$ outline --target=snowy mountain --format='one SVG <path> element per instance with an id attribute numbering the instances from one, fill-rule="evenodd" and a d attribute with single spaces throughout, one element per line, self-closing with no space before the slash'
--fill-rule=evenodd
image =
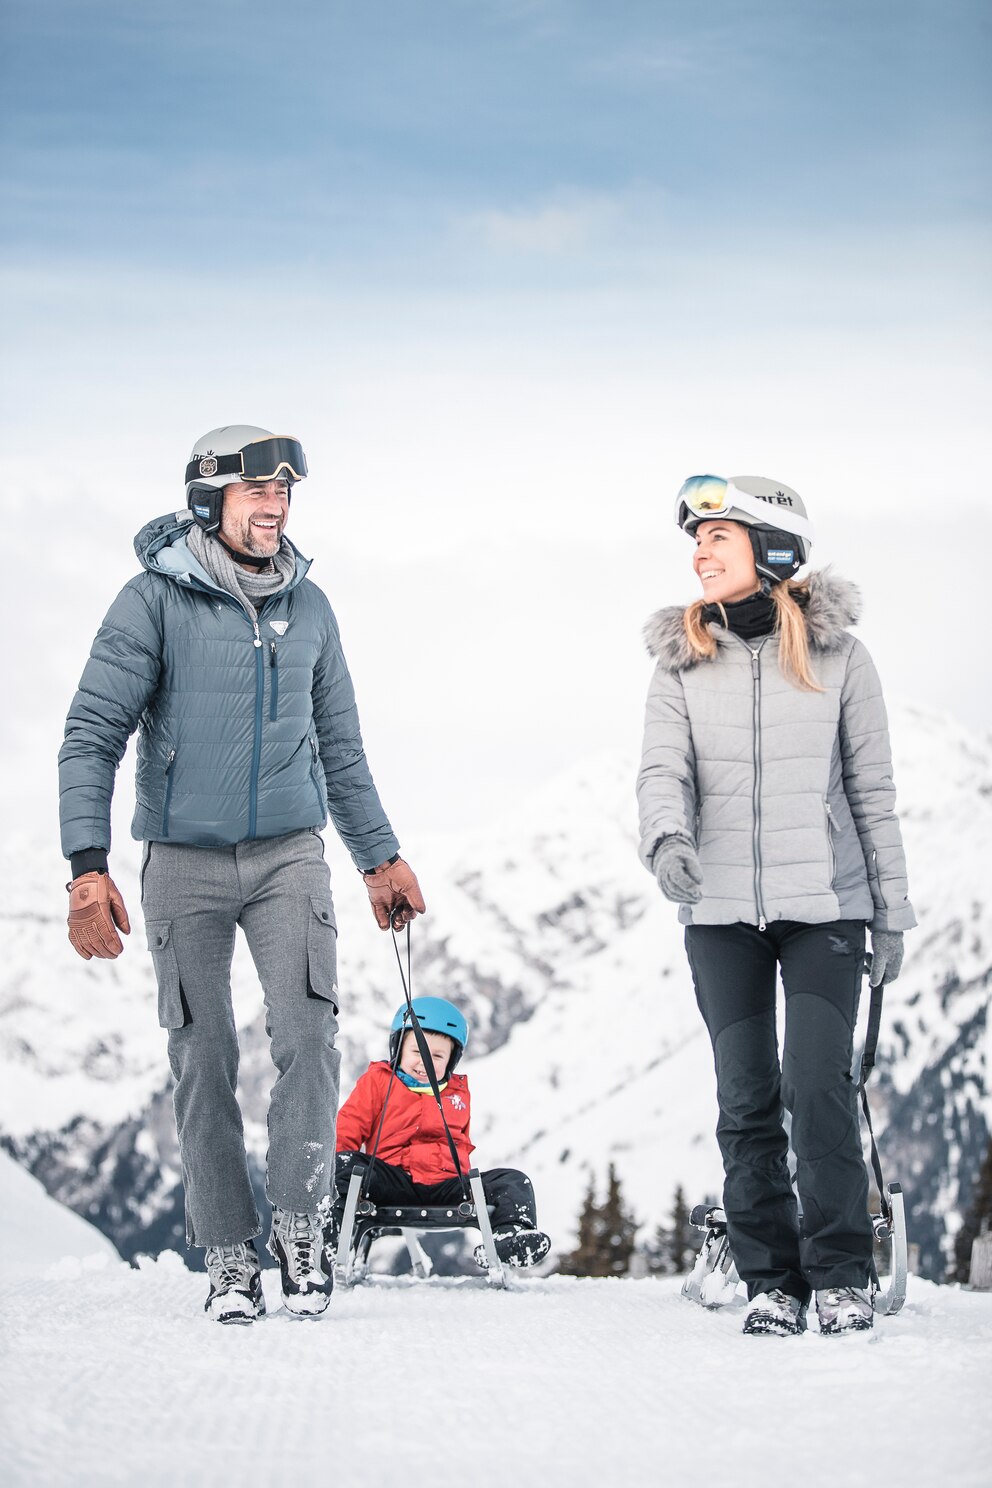
<path id="1" fill-rule="evenodd" d="M 472 1030 L 466 1065 L 473 1089 L 473 1128 L 479 1165 L 518 1164 L 535 1179 L 542 1223 L 566 1249 L 589 1177 L 601 1185 L 612 1160 L 646 1237 L 669 1212 L 676 1183 L 693 1201 L 721 1188 L 711 1056 L 694 1000 L 675 914 L 637 862 L 632 758 L 600 757 L 556 779 L 485 833 L 405 844 L 427 894 L 429 914 L 414 926 L 414 991 L 450 996 L 465 1008 Z M 118 843 L 112 868 L 137 924 L 124 956 L 113 965 L 79 962 L 64 939 L 63 863 L 54 847 L 27 841 L 11 844 L 3 888 L 6 951 L 0 973 L 0 1140 L 53 1194 L 109 1234 L 124 1256 L 182 1246 L 182 1205 L 163 1032 L 157 1027 L 152 969 L 139 923 L 135 845 Z M 887 993 L 873 1103 L 887 1177 L 903 1182 L 922 1274 L 939 1279 L 987 1139 L 988 992 L 992 965 L 992 903 L 983 868 L 992 858 L 992 747 L 943 717 L 904 707 L 893 716 L 897 779 L 919 929 L 910 934 L 904 975 Z M 331 834 L 328 841 L 341 934 L 339 946 L 345 1088 L 385 1047 L 387 1022 L 403 996 L 393 946 L 372 922 L 360 880 Z M 243 1038 L 241 1089 L 248 1141 L 260 1172 L 265 1146 L 265 1097 L 272 1075 L 254 970 L 240 946 L 234 972 L 235 1003 Z"/>

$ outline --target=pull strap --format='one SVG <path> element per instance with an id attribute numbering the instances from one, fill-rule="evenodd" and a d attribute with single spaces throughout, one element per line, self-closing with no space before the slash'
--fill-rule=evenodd
<path id="1" fill-rule="evenodd" d="M 891 1208 L 887 1196 L 868 1103 L 866 1085 L 874 1066 L 880 1025 L 883 997 L 883 985 L 871 988 L 871 997 L 865 1041 L 861 1064 L 861 1074 L 858 1091 L 870 1139 L 871 1164 L 879 1194 L 881 1210 L 887 1221 L 892 1222 Z"/>
<path id="2" fill-rule="evenodd" d="M 399 946 L 399 938 L 394 928 L 390 927 L 406 1004 L 405 1016 L 414 1033 L 417 1044 L 441 1118 L 451 1155 L 465 1199 L 471 1203 L 472 1197 L 444 1111 L 441 1094 L 432 1059 L 423 1030 L 412 1004 L 412 961 L 410 924 L 405 926 L 407 967 L 405 974 Z M 402 1028 L 391 1064 L 389 1083 L 373 1146 L 362 1182 L 360 1200 L 367 1197 L 391 1093 L 398 1080 L 396 1074 L 403 1043 Z"/>
<path id="3" fill-rule="evenodd" d="M 410 923 L 405 926 L 407 970 L 405 976 L 396 931 L 391 928 L 400 976 L 403 985 L 407 1009 L 406 1015 L 414 1032 L 416 1041 L 442 1121 L 449 1149 L 465 1199 L 471 1203 L 472 1197 L 445 1114 L 440 1090 L 432 1059 L 423 1030 L 412 1004 L 412 972 Z M 403 1041 L 401 1030 L 400 1047 Z"/>

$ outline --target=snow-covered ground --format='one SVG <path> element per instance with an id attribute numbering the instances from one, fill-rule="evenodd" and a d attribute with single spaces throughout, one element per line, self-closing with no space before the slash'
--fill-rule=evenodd
<path id="1" fill-rule="evenodd" d="M 105 1487 L 229 1488 L 231 1484 L 326 1482 L 345 1488 L 405 1488 L 439 1480 L 482 1488 L 718 1483 L 734 1488 L 859 1488 L 884 1479 L 903 1488 L 953 1482 L 956 1488 L 988 1488 L 992 1453 L 987 1384 L 992 1375 L 992 1294 L 975 1294 L 911 1279 L 908 1305 L 897 1318 L 880 1318 L 871 1335 L 827 1340 L 812 1330 L 800 1339 L 743 1338 L 739 1330 L 743 1301 L 716 1314 L 681 1301 L 678 1280 L 518 1279 L 502 1294 L 473 1279 L 413 1281 L 380 1277 L 350 1292 L 340 1291 L 320 1322 L 294 1321 L 279 1307 L 278 1273 L 263 1274 L 270 1316 L 249 1328 L 224 1328 L 203 1317 L 206 1282 L 171 1251 L 134 1269 L 108 1258 L 102 1236 L 64 1228 L 59 1208 L 36 1186 L 22 1192 L 19 1232 L 4 1206 L 0 1400 L 4 1483 L 9 1488 Z"/>

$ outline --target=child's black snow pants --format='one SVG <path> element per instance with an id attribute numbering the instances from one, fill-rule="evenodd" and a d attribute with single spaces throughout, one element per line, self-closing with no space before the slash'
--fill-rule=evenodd
<path id="1" fill-rule="evenodd" d="M 732 1255 L 750 1297 L 776 1288 L 805 1301 L 813 1288 L 869 1285 L 872 1233 L 857 1108 L 857 1089 L 851 1073 L 853 1042 L 864 960 L 865 927 L 862 921 L 839 921 L 816 925 L 777 920 L 762 931 L 750 924 L 686 927 L 685 941 L 698 1001 L 713 1044 L 720 1111 L 717 1133 L 725 1168 L 724 1204 Z M 780 1066 L 776 1028 L 776 979 L 780 967 L 785 995 L 784 1052 Z M 791 1141 L 797 1164 L 797 1185 L 802 1207 L 801 1224 L 788 1167 L 788 1139 L 783 1124 L 783 1106 L 791 1115 Z"/>

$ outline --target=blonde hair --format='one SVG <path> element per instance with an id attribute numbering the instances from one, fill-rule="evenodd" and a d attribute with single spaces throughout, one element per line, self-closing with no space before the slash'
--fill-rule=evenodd
<path id="1" fill-rule="evenodd" d="M 823 691 L 811 670 L 808 637 L 802 609 L 797 600 L 808 601 L 809 586 L 792 580 L 784 580 L 773 585 L 770 594 L 776 609 L 774 632 L 779 636 L 779 660 L 782 673 L 791 682 L 802 690 Z M 717 641 L 703 614 L 709 603 L 701 598 L 685 609 L 683 620 L 684 631 L 691 654 L 697 660 L 713 659 L 717 652 Z M 727 626 L 727 616 L 723 605 L 718 603 L 723 622 Z"/>

